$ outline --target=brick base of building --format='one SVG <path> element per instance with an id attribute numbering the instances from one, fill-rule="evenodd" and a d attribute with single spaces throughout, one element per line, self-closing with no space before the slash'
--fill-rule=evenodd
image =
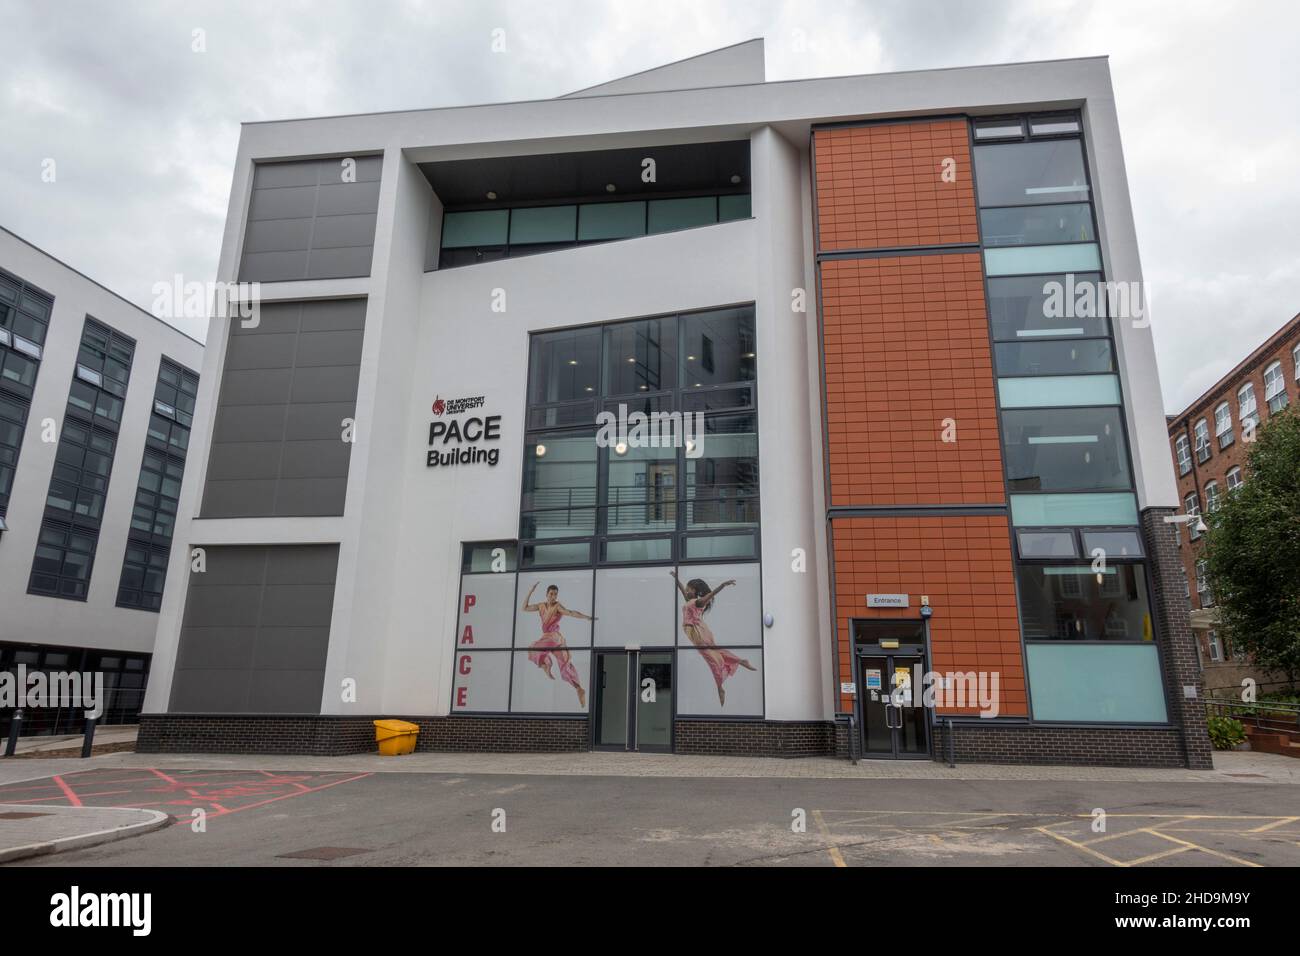
<path id="1" fill-rule="evenodd" d="M 835 753 L 834 725 L 823 721 L 790 722 L 768 721 L 716 721 L 693 719 L 679 719 L 674 722 L 675 752 L 679 754 L 792 757 L 827 756 Z"/>
<path id="2" fill-rule="evenodd" d="M 137 753 L 209 753 L 332 756 L 374 752 L 373 717 L 316 715 L 236 715 L 141 714 Z M 1059 727 L 962 723 L 954 725 L 953 742 L 957 763 L 1043 764 L 1138 767 L 1186 767 L 1188 763 L 1178 729 Z M 799 757 L 850 756 L 850 731 L 846 722 L 679 719 L 674 722 L 674 752 L 689 755 Z M 420 727 L 416 751 L 523 753 L 587 752 L 590 748 L 590 724 L 587 718 L 456 717 L 402 717 Z M 933 728 L 934 759 L 948 759 L 946 727 Z M 854 748 L 855 756 L 862 756 L 860 742 Z"/>
<path id="3" fill-rule="evenodd" d="M 952 741 L 956 763 L 982 763 L 1174 768 L 1186 768 L 1188 764 L 1180 732 L 1171 728 L 1150 728 L 1057 727 L 954 723 Z M 947 729 L 943 724 L 933 728 L 933 752 L 936 760 L 947 760 L 949 755 Z"/>
<path id="4" fill-rule="evenodd" d="M 141 714 L 136 750 L 142 753 L 234 753 L 332 756 L 372 752 L 376 749 L 372 716 Z M 589 723 L 588 718 L 398 717 L 420 726 L 416 751 L 435 752 L 576 752 L 589 750 Z"/>

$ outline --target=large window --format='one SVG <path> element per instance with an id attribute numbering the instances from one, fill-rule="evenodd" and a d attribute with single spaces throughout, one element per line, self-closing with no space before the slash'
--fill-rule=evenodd
<path id="1" fill-rule="evenodd" d="M 6 514 L 40 362 L 52 305 L 50 297 L 27 285 L 23 281 L 0 270 L 0 518 Z"/>
<path id="2" fill-rule="evenodd" d="M 53 466 L 39 540 L 29 581 L 29 592 L 85 601 L 117 443 L 118 428 L 134 353 L 134 341 L 87 316 Z"/>
<path id="3" fill-rule="evenodd" d="M 1220 449 L 1225 448 L 1232 444 L 1235 439 L 1233 432 L 1230 404 L 1226 401 L 1219 404 L 1215 410 L 1215 431 L 1218 444 Z"/>
<path id="4" fill-rule="evenodd" d="M 1280 361 L 1275 361 L 1264 370 L 1265 399 L 1271 412 L 1275 414 L 1287 406 L 1289 399 L 1286 389 L 1283 369 Z"/>
<path id="5" fill-rule="evenodd" d="M 1151 615 L 1144 571 L 1140 564 L 1108 562 L 1103 572 L 1094 571 L 1091 565 L 1072 566 L 1023 564 L 1017 570 L 1017 580 L 1021 601 L 1021 618 L 1025 640 L 1152 640 Z"/>
<path id="6" fill-rule="evenodd" d="M 440 269 L 600 242 L 630 238 L 750 218 L 750 196 L 746 193 L 727 194 L 630 201 L 612 201 L 445 212 L 442 223 Z"/>
<path id="7" fill-rule="evenodd" d="M 1206 419 L 1202 418 L 1195 423 L 1194 430 L 1194 444 L 1197 462 L 1202 463 L 1208 461 L 1211 455 L 1209 427 Z"/>
<path id="8" fill-rule="evenodd" d="M 531 567 L 756 558 L 759 499 L 755 381 L 756 353 L 753 307 L 743 306 L 534 334 L 530 342 L 529 403 L 520 527 L 520 567 Z M 612 428 L 599 428 L 601 413 L 608 415 Z"/>
<path id="9" fill-rule="evenodd" d="M 1191 492 L 1184 498 L 1185 514 L 1192 518 L 1197 518 L 1200 514 L 1200 505 L 1198 492 Z M 1189 535 L 1192 540 L 1196 540 L 1201 534 L 1196 527 L 1198 523 L 1196 520 L 1188 522 Z"/>
<path id="10" fill-rule="evenodd" d="M 1241 386 L 1237 393 L 1239 414 L 1239 418 L 1244 428 L 1249 427 L 1257 427 L 1259 421 L 1256 401 L 1254 393 L 1253 384 L 1248 382 Z"/>
<path id="11" fill-rule="evenodd" d="M 1175 441 L 1175 453 L 1180 476 L 1185 475 L 1192 469 L 1192 462 L 1190 452 L 1190 444 L 1185 434 L 1180 434 Z"/>
<path id="12" fill-rule="evenodd" d="M 1011 523 L 1015 532 L 1017 591 L 1034 718 L 1040 720 L 1163 722 L 1166 715 L 1153 631 L 1141 533 L 1112 339 L 1112 323 L 1130 321 L 1127 306 L 1132 288 L 1105 281 L 1080 123 L 1078 114 L 975 120 L 973 158 Z M 1192 470 L 1192 444 L 1184 434 L 1173 439 L 1180 473 Z M 1196 453 L 1208 454 L 1208 423 L 1196 426 Z"/>
<path id="13" fill-rule="evenodd" d="M 155 611 L 160 607 L 168 557 L 174 529 L 198 381 L 197 374 L 163 358 L 155 389 L 154 402 L 129 530 L 117 600 L 117 605 Z"/>
<path id="14" fill-rule="evenodd" d="M 1054 409 L 1017 409 L 1002 411 L 1003 434 L 1008 485 L 1011 491 L 1069 491 L 1126 490 L 1132 486 L 1119 408 L 1058 408 Z"/>

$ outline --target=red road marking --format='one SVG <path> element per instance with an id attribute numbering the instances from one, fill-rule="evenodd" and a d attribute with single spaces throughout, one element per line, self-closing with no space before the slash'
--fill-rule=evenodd
<path id="1" fill-rule="evenodd" d="M 336 781 L 303 791 L 299 792 L 284 794 L 254 803 L 246 804 L 226 811 L 209 814 L 209 818 L 227 815 L 250 809 L 288 798 L 299 796 L 305 793 L 317 792 L 326 789 L 345 783 L 371 776 L 373 772 L 366 772 L 341 780 Z M 178 824 L 187 821 L 177 821 Z"/>
<path id="2" fill-rule="evenodd" d="M 154 768 L 149 768 L 150 772 L 170 784 L 178 785 L 178 781 L 171 777 Z"/>
<path id="3" fill-rule="evenodd" d="M 66 797 L 74 807 L 80 807 L 84 805 L 73 790 L 63 780 L 61 776 L 55 776 L 52 778 L 55 783 L 63 792 Z"/>

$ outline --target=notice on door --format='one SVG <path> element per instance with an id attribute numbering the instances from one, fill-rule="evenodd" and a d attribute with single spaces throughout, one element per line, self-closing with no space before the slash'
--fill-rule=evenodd
<path id="1" fill-rule="evenodd" d="M 870 690 L 878 690 L 882 689 L 882 674 L 880 669 L 866 669 L 864 672 L 864 680 L 866 688 Z"/>

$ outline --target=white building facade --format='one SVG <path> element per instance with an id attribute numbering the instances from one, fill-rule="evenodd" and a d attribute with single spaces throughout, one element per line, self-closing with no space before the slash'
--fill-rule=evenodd
<path id="1" fill-rule="evenodd" d="M 0 528 L 0 670 L 103 672 L 109 697 L 102 721 L 133 722 L 140 710 L 154 643 L 202 359 L 202 345 L 6 230 L 0 230 Z M 83 712 L 65 706 L 27 710 L 23 733 L 81 732 Z M 13 708 L 0 709 L 0 735 L 7 732 Z"/>
<path id="2" fill-rule="evenodd" d="M 948 745 L 975 759 L 1042 759 L 1065 739 L 1083 761 L 1195 764 L 1203 758 L 1191 709 L 1180 626 L 1162 607 L 1162 572 L 1145 528 L 1178 504 L 1165 444 L 1152 342 L 1143 324 L 1112 322 L 1095 382 L 1061 382 L 1114 407 L 1104 435 L 1125 434 L 1109 495 L 988 500 L 837 504 L 838 428 L 824 287 L 830 262 L 963 254 L 978 270 L 991 239 L 904 240 L 831 249 L 825 219 L 831 181 L 818 182 L 819 135 L 939 119 L 960 126 L 966 191 L 983 137 L 1013 141 L 981 118 L 1055 116 L 1042 138 L 1085 156 L 1091 184 L 1067 186 L 1079 250 L 1030 237 L 1043 272 L 1088 271 L 1141 280 L 1106 61 L 1097 59 L 767 84 L 758 40 L 554 100 L 250 124 L 242 132 L 217 278 L 261 283 L 259 317 L 213 317 L 177 525 L 141 735 L 141 749 L 339 753 L 370 748 L 372 718 L 398 716 L 421 724 L 421 748 L 932 755 Z M 843 605 L 857 583 L 837 554 L 835 521 L 930 519 L 1002 523 L 1004 575 L 988 588 L 1012 609 L 1002 634 L 1006 694 L 1000 715 L 922 706 L 919 686 L 892 700 L 878 675 L 927 672 L 970 636 L 940 628 L 947 609 L 891 571 L 874 590 L 910 591 L 887 613 Z M 1123 527 L 1120 587 L 1132 608 L 1074 617 L 1080 647 L 1119 637 L 1083 662 L 1098 681 L 1056 711 L 1045 706 L 1066 667 L 1045 634 L 1041 653 L 1014 617 L 1032 554 L 1010 528 L 1071 523 L 1070 549 L 1087 529 Z M 601 413 L 671 414 L 698 430 L 659 447 L 624 432 L 600 436 Z M 900 641 L 855 623 L 876 617 L 915 626 Z M 1044 688 L 1040 716 L 1026 702 L 1025 682 Z M 1018 119 L 1019 138 L 1033 151 L 1038 128 Z M 1131 674 L 1136 684 L 1106 690 L 1107 674 Z"/>

